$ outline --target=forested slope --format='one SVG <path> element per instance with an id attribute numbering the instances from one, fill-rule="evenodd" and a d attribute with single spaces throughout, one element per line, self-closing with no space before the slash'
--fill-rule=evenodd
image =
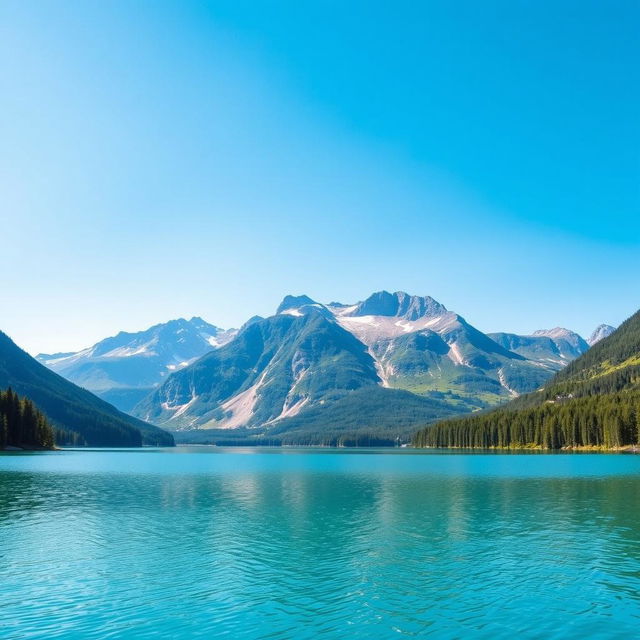
<path id="1" fill-rule="evenodd" d="M 638 443 L 640 439 L 640 312 L 637 312 L 608 337 L 597 343 L 588 351 L 555 376 L 546 387 L 534 393 L 523 396 L 496 410 L 472 416 L 443 421 L 419 431 L 414 438 L 416 446 L 453 447 L 539 447 L 553 449 L 568 447 L 591 447 L 618 448 Z"/>
<path id="2" fill-rule="evenodd" d="M 11 388 L 16 392 L 30 399 L 55 427 L 59 444 L 75 444 L 95 446 L 139 446 L 143 444 L 173 446 L 173 437 L 155 426 L 126 415 L 88 391 L 77 386 L 46 368 L 21 349 L 5 334 L 0 331 L 0 388 Z"/>

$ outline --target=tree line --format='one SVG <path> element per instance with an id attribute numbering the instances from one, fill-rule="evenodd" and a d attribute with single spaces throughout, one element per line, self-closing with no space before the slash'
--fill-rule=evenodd
<path id="1" fill-rule="evenodd" d="M 563 370 L 557 374 L 555 381 L 559 382 L 567 380 L 586 380 L 592 378 L 595 371 L 604 364 L 615 367 L 640 354 L 640 310 L 626 320 L 613 334 L 597 343 L 576 360 L 571 363 Z"/>
<path id="2" fill-rule="evenodd" d="M 550 449 L 589 447 L 617 448 L 640 443 L 640 391 L 626 391 L 602 396 L 588 396 L 548 401 L 540 406 L 517 410 L 501 409 L 489 413 L 444 421 L 420 431 L 414 436 L 414 445 L 424 447 L 487 448 L 523 448 L 532 447 Z"/>
<path id="3" fill-rule="evenodd" d="M 626 321 L 612 335 L 598 343 L 556 375 L 552 381 L 541 390 L 521 397 L 494 411 L 446 420 L 421 430 L 413 438 L 415 446 L 477 448 L 493 447 L 502 448 L 517 448 L 536 447 L 548 449 L 587 447 L 619 448 L 628 445 L 640 444 L 640 358 L 640 311 Z"/>
<path id="4" fill-rule="evenodd" d="M 28 398 L 19 396 L 9 388 L 5 391 L 0 390 L 0 450 L 10 446 L 25 448 L 37 448 L 50 449 L 54 447 L 55 431 L 46 418 L 34 405 Z"/>

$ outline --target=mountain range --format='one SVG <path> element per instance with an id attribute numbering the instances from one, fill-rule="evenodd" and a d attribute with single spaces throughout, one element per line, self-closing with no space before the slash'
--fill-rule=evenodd
<path id="1" fill-rule="evenodd" d="M 535 447 L 549 449 L 572 448 L 621 448 L 640 444 L 640 312 L 637 312 L 617 329 L 600 339 L 588 350 L 558 373 L 540 389 L 520 397 L 498 409 L 472 416 L 447 420 L 423 429 L 415 436 L 414 441 L 418 446 L 451 447 L 511 447 L 520 448 Z M 600 328 L 594 334 L 607 333 L 610 327 Z"/>
<path id="2" fill-rule="evenodd" d="M 484 333 L 431 297 L 381 291 L 353 304 L 318 302 L 306 295 L 286 296 L 271 317 L 252 316 L 239 330 L 224 330 L 198 318 L 173 320 L 136 333 L 122 332 L 75 353 L 39 354 L 36 359 L 69 380 L 97 394 L 138 419 L 172 431 L 180 441 L 266 441 L 278 443 L 338 443 L 360 438 L 390 441 L 407 436 L 419 424 L 489 408 L 541 387 L 548 379 L 614 329 L 605 324 L 597 328 L 588 341 L 566 328 L 540 330 L 526 336 L 509 333 Z"/>
<path id="3" fill-rule="evenodd" d="M 179 319 L 155 325 L 143 331 L 133 333 L 121 332 L 78 352 L 40 354 L 35 357 L 41 363 L 73 382 L 93 392 L 122 410 L 127 412 L 171 373 L 188 365 L 207 352 L 228 342 L 236 335 L 236 329 L 224 330 L 208 323 L 197 316 L 189 320 Z"/>
<path id="4" fill-rule="evenodd" d="M 175 442 L 170 434 L 152 425 L 121 412 L 87 390 L 77 386 L 44 366 L 17 346 L 6 334 L 0 332 L 0 389 L 11 388 L 20 395 L 30 399 L 57 430 L 57 440 L 59 444 L 79 444 L 93 446 L 139 446 L 143 444 L 169 446 Z"/>
<path id="5" fill-rule="evenodd" d="M 134 416 L 175 432 L 180 439 L 225 438 L 274 438 L 285 443 L 295 433 L 294 441 L 326 440 L 327 432 L 339 439 L 353 433 L 406 434 L 414 425 L 449 416 L 490 407 L 537 388 L 590 346 L 575 332 L 559 328 L 522 336 L 510 333 L 485 334 L 431 297 L 381 291 L 356 304 L 320 303 L 307 296 L 286 296 L 272 317 L 253 317 L 238 330 L 222 330 L 199 319 L 172 321 L 138 333 L 121 333 L 80 352 L 37 356 L 46 365 L 110 400 Z M 389 419 L 383 407 L 394 405 L 396 419 Z"/>

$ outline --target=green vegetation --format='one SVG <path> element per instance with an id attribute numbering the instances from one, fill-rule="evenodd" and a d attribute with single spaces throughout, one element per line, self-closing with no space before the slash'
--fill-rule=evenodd
<path id="1" fill-rule="evenodd" d="M 450 346 L 436 333 L 427 331 L 405 335 L 389 340 L 382 341 L 373 347 L 377 355 L 391 373 L 388 377 L 390 386 L 422 395 L 430 391 L 453 392 L 460 401 L 452 404 L 461 414 L 502 404 L 512 396 L 511 390 L 520 393 L 526 393 L 536 390 L 564 365 L 557 348 L 550 338 L 531 338 L 527 339 L 538 349 L 531 349 L 533 360 L 526 360 L 524 355 L 509 351 L 460 320 L 460 328 L 455 336 L 457 348 L 466 365 L 457 364 L 450 358 Z M 509 336 L 515 339 L 526 340 L 519 336 Z"/>
<path id="2" fill-rule="evenodd" d="M 404 391 L 372 386 L 353 391 L 332 402 L 312 408 L 295 416 L 264 427 L 235 429 L 201 429 L 175 432 L 175 436 L 178 443 L 213 444 L 221 446 L 246 446 L 253 445 L 276 446 L 285 445 L 296 446 L 392 446 L 401 442 L 408 442 L 417 426 L 455 413 L 446 399 L 438 397 L 423 398 Z"/>
<path id="3" fill-rule="evenodd" d="M 550 449 L 588 447 L 619 448 L 640 443 L 640 311 L 630 318 L 613 334 L 600 342 L 556 375 L 549 385 L 539 391 L 522 397 L 494 411 L 444 421 L 419 431 L 414 438 L 416 446 L 451 447 L 498 447 L 513 448 L 534 447 Z"/>
<path id="4" fill-rule="evenodd" d="M 300 317 L 281 315 L 252 323 L 231 342 L 207 354 L 188 367 L 174 373 L 157 389 L 134 408 L 135 415 L 174 428 L 188 428 L 194 426 L 216 430 L 224 428 L 231 415 L 222 408 L 225 401 L 254 387 L 259 387 L 248 426 L 261 427 L 279 416 L 285 403 L 293 404 L 307 397 L 310 404 L 333 401 L 348 392 L 365 387 L 377 387 L 378 379 L 374 364 L 362 343 L 337 324 L 317 312 Z M 188 409 L 177 415 L 167 405 L 175 407 L 188 405 Z"/>
<path id="5" fill-rule="evenodd" d="M 54 430 L 41 412 L 37 410 L 31 401 L 14 393 L 10 388 L 5 391 L 0 390 L 0 450 L 10 447 L 16 447 L 24 449 L 52 449 L 54 445 Z"/>
<path id="6" fill-rule="evenodd" d="M 272 437 L 281 435 L 283 444 L 325 445 L 330 446 L 374 446 L 392 445 L 398 441 L 407 442 L 417 424 L 431 422 L 456 412 L 443 399 L 420 397 L 403 390 L 387 389 L 376 386 L 356 390 L 331 403 L 312 408 L 296 416 L 279 422 L 265 432 Z"/>
<path id="7" fill-rule="evenodd" d="M 525 448 L 530 447 L 550 449 L 585 447 L 617 448 L 640 442 L 640 392 L 623 392 L 601 396 L 588 396 L 547 403 L 539 407 L 516 410 L 505 408 L 481 415 L 445 421 L 420 431 L 413 440 L 416 446 L 451 447 L 474 447 Z"/>
<path id="8" fill-rule="evenodd" d="M 143 444 L 173 446 L 173 437 L 160 429 L 122 413 L 88 391 L 77 386 L 46 368 L 12 342 L 6 334 L 0 332 L 0 388 L 11 388 L 16 392 L 30 399 L 57 431 L 56 442 L 63 445 L 116 446 L 138 447 Z"/>

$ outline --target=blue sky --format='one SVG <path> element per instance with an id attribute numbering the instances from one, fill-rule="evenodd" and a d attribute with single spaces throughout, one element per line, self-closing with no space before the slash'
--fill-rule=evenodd
<path id="1" fill-rule="evenodd" d="M 3 276 L 2 329 L 31 352 L 77 349 L 122 329 L 135 330 L 175 317 L 199 315 L 220 326 L 237 326 L 253 314 L 270 315 L 286 293 L 305 293 L 321 301 L 355 301 L 381 289 L 430 294 L 483 330 L 524 332 L 560 324 L 587 333 L 600 322 L 617 324 L 640 306 L 640 42 L 640 5 L 630 2 L 303 2 L 14 2 L 0 4 L 0 184 L 3 239 L 0 266 Z"/>

